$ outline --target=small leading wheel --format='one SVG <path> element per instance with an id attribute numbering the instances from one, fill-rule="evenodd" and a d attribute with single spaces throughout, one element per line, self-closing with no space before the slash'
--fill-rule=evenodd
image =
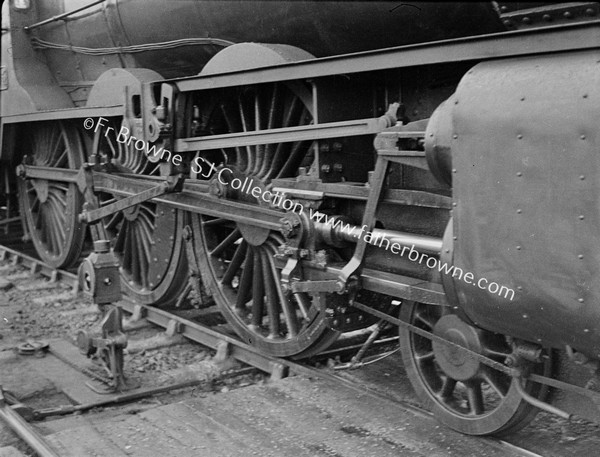
<path id="1" fill-rule="evenodd" d="M 19 180 L 19 194 L 20 210 L 31 238 L 38 254 L 43 261 L 55 268 L 64 268 L 73 264 L 79 257 L 85 236 L 84 225 L 78 221 L 83 199 L 76 185 L 62 182 L 42 179 Z M 82 164 L 84 155 L 83 144 L 77 130 L 65 124 L 56 122 L 33 123 L 23 152 L 29 165 L 65 169 L 78 169 Z"/>
<path id="2" fill-rule="evenodd" d="M 166 306 L 173 304 L 184 290 L 188 280 L 187 263 L 183 246 L 182 232 L 186 216 L 184 212 L 170 208 L 166 205 L 148 201 L 109 216 L 102 221 L 115 253 L 120 260 L 121 282 L 124 292 L 139 303 Z M 115 172 L 133 175 L 160 176 L 159 163 L 154 163 L 141 151 L 126 146 L 123 141 L 118 142 L 115 133 L 119 131 L 118 125 L 113 125 L 112 134 L 99 131 L 100 135 L 95 141 L 95 152 L 103 161 L 110 160 Z M 104 191 L 98 195 L 101 207 L 116 202 L 120 197 Z"/>
<path id="3" fill-rule="evenodd" d="M 481 363 L 460 350 L 429 339 L 401 327 L 399 332 L 402 356 L 408 377 L 418 396 L 440 421 L 459 432 L 472 435 L 500 435 L 512 433 L 528 424 L 539 410 L 523 400 L 514 385 L 518 381 L 506 374 Z M 409 302 L 402 305 L 400 312 L 401 320 L 502 363 L 511 352 L 504 336 L 479 329 L 468 324 L 454 314 L 450 314 L 444 307 Z M 546 396 L 546 389 L 538 384 L 528 382 L 523 387 L 530 395 L 541 400 Z M 546 363 L 538 364 L 531 367 L 533 371 L 547 375 L 551 369 L 549 357 Z"/>

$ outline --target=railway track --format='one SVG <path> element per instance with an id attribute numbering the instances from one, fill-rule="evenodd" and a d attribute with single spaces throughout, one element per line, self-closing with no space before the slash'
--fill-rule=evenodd
<path id="1" fill-rule="evenodd" d="M 119 305 L 128 315 L 127 332 L 134 332 L 146 328 L 153 336 L 145 335 L 145 340 L 152 340 L 156 336 L 158 327 L 164 328 L 167 341 L 163 347 L 182 343 L 182 337 L 213 350 L 215 354 L 212 360 L 234 369 L 213 374 L 212 380 L 247 375 L 251 367 L 269 375 L 272 381 L 290 377 L 279 391 L 279 381 L 262 388 L 269 392 L 283 392 L 295 401 L 307 402 L 305 388 L 299 388 L 289 379 L 298 379 L 301 386 L 312 386 L 307 380 L 315 380 L 320 390 L 333 392 L 339 389 L 348 397 L 352 392 L 365 403 L 392 405 L 398 416 L 413 418 L 423 432 L 423 441 L 433 440 L 434 447 L 447 440 L 447 455 L 498 455 L 568 455 L 554 452 L 549 454 L 547 448 L 539 449 L 535 446 L 524 446 L 522 436 L 510 442 L 496 439 L 467 437 L 442 429 L 442 438 L 431 435 L 426 429 L 434 430 L 438 435 L 440 427 L 430 414 L 412 401 L 395 394 L 385 387 L 371 381 L 368 371 L 340 371 L 324 369 L 324 362 L 333 360 L 344 361 L 361 347 L 361 339 L 355 336 L 346 339 L 340 345 L 310 360 L 293 361 L 265 356 L 227 332 L 225 327 L 218 319 L 210 326 L 197 321 L 210 321 L 211 310 L 169 311 L 136 304 L 128 300 L 122 300 Z M 85 394 L 79 404 L 39 408 L 32 414 L 38 418 L 76 413 L 112 405 L 135 401 L 149 396 L 199 385 L 207 380 L 196 377 L 153 387 L 137 389 L 127 392 L 101 398 L 90 395 L 87 403 Z M 19 265 L 31 273 L 37 273 L 73 292 L 78 290 L 77 277 L 73 272 L 54 270 L 33 257 L 9 247 L 0 246 L 0 263 L 7 265 Z M 18 417 L 9 424 L 40 455 L 63 455 L 50 453 L 57 448 L 57 443 L 50 444 L 40 432 L 38 425 L 28 424 Z M 51 353 L 67 363 L 71 353 L 57 342 L 56 347 L 51 343 Z M 367 436 L 372 433 L 352 425 L 344 429 Z M 81 362 L 71 360 L 71 369 L 82 371 Z M 401 440 L 396 439 L 387 444 L 395 450 L 401 445 Z M 390 345 L 390 338 L 383 338 L 379 344 L 384 347 Z M 5 405 L 4 410 L 14 418 L 15 411 Z M 232 359 L 244 365 L 227 364 Z M 414 443 L 406 449 L 417 452 Z M 148 351 L 160 348 L 146 345 Z M 377 353 L 372 359 L 378 359 Z"/>

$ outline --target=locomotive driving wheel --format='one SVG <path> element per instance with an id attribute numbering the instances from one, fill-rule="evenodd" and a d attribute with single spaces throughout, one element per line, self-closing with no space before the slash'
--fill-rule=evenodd
<path id="1" fill-rule="evenodd" d="M 416 393 L 441 422 L 462 433 L 473 435 L 502 435 L 511 433 L 527 425 L 539 410 L 522 399 L 515 384 L 520 381 L 469 356 L 462 350 L 422 336 L 400 327 L 400 342 L 403 360 L 407 374 Z M 512 351 L 504 336 L 471 326 L 443 307 L 409 302 L 402 305 L 400 312 L 401 320 L 488 357 L 502 364 Z M 522 386 L 528 394 L 541 400 L 547 395 L 546 389 L 538 384 L 528 382 Z M 551 361 L 549 357 L 545 363 L 531 364 L 531 371 L 549 375 Z"/>
<path id="2" fill-rule="evenodd" d="M 323 349 L 337 339 L 338 333 L 328 328 L 319 301 L 306 293 L 286 294 L 281 287 L 281 275 L 274 258 L 278 248 L 285 241 L 281 233 L 234 222 L 225 218 L 194 216 L 195 250 L 204 282 L 226 319 L 245 341 L 265 353 L 275 356 L 306 356 Z M 304 85 L 289 83 L 273 83 L 242 89 L 214 101 L 203 113 L 200 129 L 203 134 L 219 134 L 307 125 L 312 123 L 310 92 Z M 206 161 L 232 170 L 222 174 L 231 184 L 222 188 L 221 197 L 254 205 L 266 204 L 247 193 L 233 188 L 233 179 L 252 179 L 253 185 L 268 191 L 271 179 L 297 176 L 300 167 L 310 167 L 314 158 L 312 140 L 274 144 L 229 148 L 201 153 Z M 260 45 L 248 45 L 250 50 L 260 49 Z M 285 47 L 277 58 L 286 53 Z M 198 173 L 192 177 L 203 179 Z"/>
<path id="3" fill-rule="evenodd" d="M 187 264 L 183 246 L 182 232 L 186 216 L 184 212 L 170 208 L 166 205 L 148 201 L 114 214 L 103 219 L 102 223 L 120 263 L 122 289 L 138 303 L 168 306 L 172 304 L 183 291 L 187 283 Z M 97 137 L 94 142 L 96 152 L 102 161 L 110 161 L 115 172 L 138 176 L 160 176 L 159 163 L 152 162 L 144 152 L 127 146 L 125 141 L 117 141 L 118 126 L 113 124 L 113 130 L 108 133 L 98 130 Z M 98 195 L 101 206 L 114 203 L 119 197 L 110 193 L 103 192 Z"/>
<path id="4" fill-rule="evenodd" d="M 21 214 L 26 224 L 29 234 L 38 254 L 43 261 L 55 268 L 64 268 L 74 263 L 80 255 L 85 235 L 85 229 L 78 219 L 83 200 L 76 184 L 67 183 L 43 179 L 19 180 L 19 197 Z M 54 122 L 35 123 L 26 141 L 24 153 L 28 165 L 53 168 L 76 169 L 82 165 L 84 153 L 82 142 L 77 130 L 65 124 Z"/>

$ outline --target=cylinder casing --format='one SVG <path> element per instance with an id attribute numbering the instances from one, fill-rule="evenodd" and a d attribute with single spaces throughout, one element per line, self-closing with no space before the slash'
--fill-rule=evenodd
<path id="1" fill-rule="evenodd" d="M 445 103 L 442 115 L 450 117 L 452 132 L 450 148 L 452 157 L 454 264 L 465 272 L 472 271 L 477 278 L 470 284 L 456 276 L 452 280 L 459 306 L 473 322 L 490 330 L 556 347 L 572 346 L 595 357 L 600 356 L 600 181 L 599 177 L 600 113 L 600 51 L 583 51 L 574 53 L 490 61 L 479 64 L 465 75 L 450 103 Z M 488 290 L 492 281 L 498 285 L 498 293 Z M 481 277 L 487 281 L 477 284 Z"/>

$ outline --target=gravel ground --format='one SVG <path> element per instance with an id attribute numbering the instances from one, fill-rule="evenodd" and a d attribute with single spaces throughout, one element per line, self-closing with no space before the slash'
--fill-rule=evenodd
<path id="1" fill-rule="evenodd" d="M 0 262 L 0 385 L 14 393 L 20 400 L 35 408 L 42 408 L 69 404 L 69 400 L 49 380 L 39 376 L 32 376 L 31 364 L 35 362 L 35 357 L 15 354 L 14 347 L 28 340 L 63 338 L 72 339 L 79 329 L 91 330 L 100 322 L 100 313 L 86 297 L 74 295 L 68 287 L 60 283 L 53 283 L 39 275 L 33 275 L 25 268 Z M 125 412 L 133 414 L 159 405 L 168 404 L 192 397 L 202 397 L 264 382 L 264 375 L 257 373 L 221 380 L 215 379 L 225 367 L 212 359 L 212 351 L 178 337 L 168 337 L 159 329 L 149 324 L 131 324 L 135 329 L 127 332 L 130 339 L 125 358 L 125 372 L 128 378 L 135 380 L 145 387 L 161 386 L 197 377 L 212 380 L 194 388 L 188 388 L 142 400 L 132 405 L 96 409 L 87 414 L 110 416 Z M 566 421 L 542 412 L 532 424 L 510 438 L 511 442 L 529 449 L 547 449 L 542 455 L 561 456 L 600 455 L 600 425 L 580 420 Z M 385 380 L 390 380 L 389 387 L 400 400 L 418 404 L 401 368 L 401 362 L 391 363 L 389 358 L 386 363 L 375 364 L 368 370 L 359 370 L 351 373 L 360 383 L 377 385 L 379 389 L 387 390 Z M 24 452 L 30 451 L 0 422 L 0 447 L 12 445 Z"/>
<path id="2" fill-rule="evenodd" d="M 70 287 L 59 282 L 52 282 L 38 274 L 33 275 L 23 266 L 0 262 L 0 385 L 14 394 L 21 401 L 34 408 L 44 408 L 70 404 L 69 399 L 49 380 L 32 374 L 31 365 L 35 363 L 35 356 L 18 355 L 14 348 L 27 341 L 38 340 L 66 339 L 73 342 L 78 329 L 90 331 L 97 327 L 101 318 L 96 306 L 86 296 L 74 294 Z M 137 402 L 133 405 L 93 409 L 90 414 L 117 414 L 121 411 L 141 410 L 195 396 L 203 396 L 264 382 L 264 374 L 254 373 L 221 380 L 217 379 L 222 370 L 237 367 L 229 362 L 228 366 L 212 361 L 212 351 L 179 336 L 167 337 L 162 330 L 149 324 L 140 323 L 127 332 L 129 343 L 125 353 L 125 376 L 145 387 L 157 387 L 192 379 L 208 379 L 206 383 L 193 388 L 182 389 Z M 12 445 L 28 455 L 32 455 L 30 450 L 0 421 L 0 448 Z"/>

